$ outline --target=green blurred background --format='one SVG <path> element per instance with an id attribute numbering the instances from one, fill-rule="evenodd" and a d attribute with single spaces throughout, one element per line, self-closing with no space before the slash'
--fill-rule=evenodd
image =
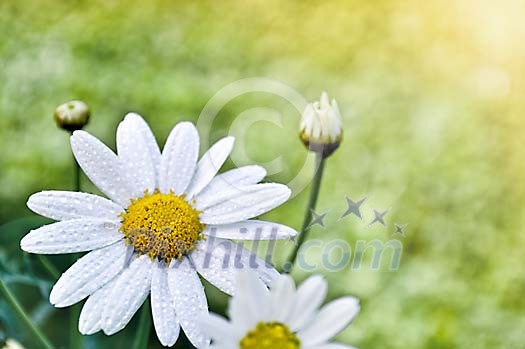
<path id="1" fill-rule="evenodd" d="M 51 117 L 56 106 L 70 99 L 82 99 L 90 105 L 94 114 L 88 130 L 113 147 L 116 126 L 128 110 L 139 112 L 149 121 L 160 142 L 165 140 L 172 126 L 180 120 L 197 120 L 207 101 L 227 84 L 249 77 L 263 77 L 283 82 L 313 101 L 324 89 L 339 102 L 345 122 L 345 139 L 340 149 L 329 159 L 318 208 L 328 212 L 325 229 L 314 227 L 310 237 L 327 241 L 342 237 L 353 247 L 357 240 L 400 240 L 404 247 L 399 271 L 373 270 L 366 264 L 359 270 L 345 269 L 334 274 L 320 268 L 330 282 L 330 298 L 352 293 L 362 300 L 362 312 L 350 328 L 340 335 L 339 340 L 363 348 L 523 348 L 525 340 L 525 274 L 522 261 L 525 253 L 524 119 L 525 55 L 525 4 L 520 0 L 282 1 L 233 1 L 184 3 L 179 1 L 80 1 L 8 0 L 0 2 L 0 237 L 0 272 L 57 346 L 68 347 L 68 309 L 52 309 L 46 298 L 54 280 L 43 271 L 35 256 L 23 255 L 17 246 L 22 235 L 44 221 L 31 215 L 24 202 L 31 193 L 46 189 L 70 189 L 72 166 L 67 134 L 57 129 Z M 300 113 L 279 95 L 253 92 L 233 99 L 221 110 L 205 140 L 211 142 L 229 133 L 236 135 L 249 160 L 239 155 L 227 167 L 266 162 L 281 156 L 281 167 L 268 179 L 287 183 L 295 177 L 303 166 L 307 154 L 296 136 Z M 0 299 L 0 336 L 16 338 L 30 348 L 38 347 L 9 309 L 4 299 Z M 299 192 L 291 201 L 265 217 L 299 228 L 308 192 Z M 98 334 L 87 339 L 86 346 L 126 346 L 135 333 L 136 318 L 126 330 L 110 339 Z M 231 127 L 234 120 L 248 116 L 264 118 L 269 109 L 282 115 L 281 127 L 261 120 L 240 131 Z M 363 222 L 352 216 L 338 221 L 345 208 L 345 195 L 354 199 L 369 196 L 363 208 Z M 389 209 L 387 227 L 369 226 L 373 209 Z M 227 299 L 210 287 L 210 303 L 220 312 Z M 282 261 L 293 245 L 280 242 L 276 262 Z M 394 223 L 407 224 L 406 237 L 392 236 Z M 67 257 L 50 258 L 61 271 L 67 267 Z M 299 270 L 294 275 L 298 281 L 308 276 Z M 84 177 L 83 189 L 95 191 Z M 300 174 L 301 180 L 307 184 L 311 174 Z M 159 346 L 152 334 L 151 347 Z"/>

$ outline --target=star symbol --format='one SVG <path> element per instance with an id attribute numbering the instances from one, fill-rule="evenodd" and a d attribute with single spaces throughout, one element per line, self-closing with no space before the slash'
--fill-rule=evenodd
<path id="1" fill-rule="evenodd" d="M 375 217 L 373 221 L 368 225 L 370 226 L 376 224 L 374 223 L 379 223 L 383 225 L 384 226 L 386 226 L 386 223 L 384 218 L 389 211 L 390 210 L 383 211 L 385 212 L 380 212 L 375 209 L 373 209 L 373 210 Z"/>
<path id="2" fill-rule="evenodd" d="M 313 209 L 311 209 L 312 219 L 310 223 L 307 227 L 306 229 L 309 229 L 315 225 L 319 225 L 324 228 L 325 226 L 323 221 L 328 212 L 327 212 L 320 214 L 316 213 Z"/>
<path id="3" fill-rule="evenodd" d="M 404 229 L 409 225 L 407 224 L 401 225 L 395 224 L 396 229 L 394 233 L 391 235 L 395 235 L 398 234 L 404 237 L 405 237 L 405 234 Z"/>
<path id="4" fill-rule="evenodd" d="M 361 205 L 366 201 L 367 197 L 364 198 L 356 202 L 354 201 L 348 197 L 346 197 L 346 200 L 348 207 L 347 209 L 340 218 L 339 220 L 340 220 L 352 214 L 353 214 L 362 220 L 362 217 L 360 209 Z"/>

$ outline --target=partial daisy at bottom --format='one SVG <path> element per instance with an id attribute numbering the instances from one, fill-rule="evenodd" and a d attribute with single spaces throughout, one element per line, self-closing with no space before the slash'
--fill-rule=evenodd
<path id="1" fill-rule="evenodd" d="M 212 344 L 210 348 L 221 349 L 356 349 L 348 345 L 331 342 L 332 338 L 346 328 L 353 320 L 360 311 L 359 299 L 348 296 L 337 299 L 321 307 L 327 293 L 327 284 L 324 278 L 318 275 L 312 276 L 303 282 L 297 289 L 293 280 L 289 275 L 281 275 L 273 283 L 269 289 L 257 276 L 247 272 L 239 274 L 237 293 L 230 300 L 228 312 L 230 317 L 229 321 L 218 315 L 211 313 L 200 320 L 206 330 L 212 338 Z"/>
<path id="2" fill-rule="evenodd" d="M 79 320 L 79 331 L 84 334 L 92 334 L 101 330 L 109 336 L 123 329 L 150 294 L 153 320 L 158 339 L 165 346 L 174 346 L 182 329 L 192 344 L 198 348 L 207 348 L 211 339 L 203 330 L 199 320 L 208 313 L 208 304 L 199 275 L 230 296 L 236 294 L 236 279 L 247 267 L 263 283 L 269 285 L 279 274 L 272 266 L 231 240 L 269 240 L 286 239 L 297 235 L 293 229 L 280 224 L 252 219 L 284 203 L 290 196 L 290 190 L 283 184 L 259 183 L 267 174 L 260 166 L 245 166 L 217 174 L 233 148 L 234 139 L 230 136 L 219 140 L 199 159 L 199 138 L 195 125 L 183 121 L 173 128 L 161 153 L 151 129 L 139 115 L 130 113 L 117 129 L 117 154 L 89 133 L 77 130 L 71 137 L 71 145 L 76 159 L 86 175 L 109 199 L 92 194 L 62 191 L 46 191 L 35 194 L 28 199 L 28 207 L 38 214 L 59 221 L 30 232 L 21 240 L 21 248 L 30 253 L 53 254 L 88 252 L 62 275 L 51 291 L 50 302 L 57 307 L 66 307 L 86 299 Z"/>

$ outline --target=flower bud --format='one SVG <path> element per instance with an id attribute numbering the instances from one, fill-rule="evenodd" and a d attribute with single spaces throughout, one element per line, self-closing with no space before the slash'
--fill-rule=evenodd
<path id="1" fill-rule="evenodd" d="M 331 105 L 327 93 L 323 91 L 320 101 L 308 104 L 305 109 L 302 116 L 300 130 L 300 137 L 305 146 L 311 151 L 321 153 L 325 157 L 330 156 L 339 146 L 343 136 L 342 120 L 337 103 L 333 98 Z"/>
<path id="2" fill-rule="evenodd" d="M 60 105 L 56 109 L 54 115 L 55 120 L 58 126 L 63 129 L 71 132 L 82 129 L 89 121 L 90 113 L 88 106 L 84 102 L 77 100 L 73 100 Z"/>

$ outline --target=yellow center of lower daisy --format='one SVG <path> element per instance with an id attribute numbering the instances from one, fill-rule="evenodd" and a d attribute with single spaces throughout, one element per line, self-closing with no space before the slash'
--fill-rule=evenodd
<path id="1" fill-rule="evenodd" d="M 240 349 L 299 349 L 301 346 L 300 341 L 290 330 L 287 326 L 276 322 L 267 323 L 261 322 L 240 341 Z"/>
<path id="2" fill-rule="evenodd" d="M 152 258 L 159 258 L 169 264 L 173 258 L 180 259 L 194 249 L 197 242 L 203 238 L 201 234 L 204 228 L 199 218 L 200 213 L 186 201 L 184 195 L 178 196 L 173 193 L 165 194 L 157 192 L 150 194 L 146 191 L 143 197 L 139 199 L 133 199 L 126 212 L 121 215 L 122 221 L 120 231 L 125 235 L 127 243 L 132 245 L 138 254 L 147 254 Z"/>

